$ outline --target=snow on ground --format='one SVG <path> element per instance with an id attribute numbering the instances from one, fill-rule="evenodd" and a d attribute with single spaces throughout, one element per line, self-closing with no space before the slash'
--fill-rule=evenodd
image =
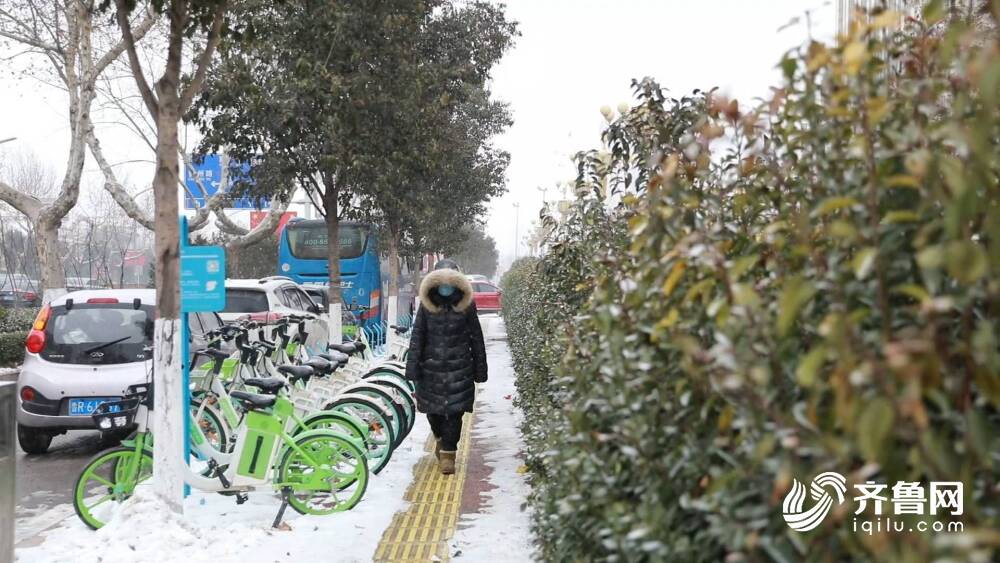
<path id="1" fill-rule="evenodd" d="M 138 561 L 156 561 L 160 563 L 326 561 L 351 562 L 370 561 L 395 512 L 407 508 L 402 496 L 412 481 L 414 464 L 422 457 L 429 430 L 425 417 L 420 416 L 409 438 L 397 449 L 384 472 L 371 478 L 364 500 L 350 512 L 325 516 L 300 516 L 289 508 L 284 515 L 291 531 L 272 530 L 271 524 L 281 502 L 272 492 L 251 493 L 249 501 L 240 507 L 229 497 L 195 491 L 186 501 L 183 518 L 167 511 L 148 489 L 141 489 L 131 501 L 120 506 L 107 526 L 98 531 L 89 530 L 75 515 L 71 505 L 60 505 L 48 510 L 47 515 L 66 516 L 57 527 L 39 533 L 42 540 L 37 546 L 17 549 L 17 563 L 134 563 Z M 492 469 L 480 513 L 463 516 L 449 550 L 458 561 L 530 561 L 532 553 L 529 514 L 524 507 L 529 488 L 524 475 L 519 474 L 523 444 L 519 431 L 521 412 L 513 406 L 514 376 L 505 342 L 505 330 L 500 317 L 488 316 L 482 318 L 488 346 L 490 381 L 480 388 L 474 432 L 477 446 L 483 448 L 486 465 Z"/>
<path id="2" fill-rule="evenodd" d="M 489 367 L 489 381 L 481 386 L 477 399 L 475 424 L 472 431 L 478 447 L 485 448 L 485 464 L 493 469 L 488 479 L 491 490 L 483 494 L 485 503 L 480 513 L 463 516 L 459 523 L 459 528 L 452 540 L 449 552 L 459 561 L 532 561 L 532 538 L 529 525 L 530 515 L 525 505 L 529 489 L 525 474 L 517 473 L 522 464 L 520 453 L 524 447 L 519 428 L 522 418 L 522 412 L 512 404 L 515 393 L 514 374 L 505 340 L 505 328 L 500 317 L 483 317 L 483 322 L 487 340 Z"/>
<path id="3" fill-rule="evenodd" d="M 277 495 L 270 492 L 251 493 L 248 503 L 237 505 L 232 497 L 194 491 L 186 501 L 183 518 L 166 510 L 148 489 L 140 488 L 134 498 L 120 506 L 109 524 L 97 531 L 90 530 L 73 513 L 56 528 L 43 533 L 44 542 L 36 547 L 17 549 L 17 563 L 134 563 L 138 561 L 165 563 L 233 562 L 326 561 L 358 562 L 371 560 L 384 531 L 397 511 L 405 509 L 404 493 L 412 480 L 414 465 L 423 455 L 429 429 L 425 417 L 419 417 L 409 437 L 394 453 L 388 465 L 379 475 L 371 477 L 364 499 L 352 511 L 326 516 L 302 516 L 288 508 L 284 519 L 291 531 L 278 531 L 270 527 L 280 505 Z"/>

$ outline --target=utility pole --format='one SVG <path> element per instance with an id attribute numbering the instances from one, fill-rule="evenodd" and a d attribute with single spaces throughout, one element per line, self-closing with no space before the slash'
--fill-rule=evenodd
<path id="1" fill-rule="evenodd" d="M 515 228 L 515 246 L 514 250 L 515 254 L 514 259 L 516 260 L 518 259 L 519 243 L 519 211 L 520 205 L 517 201 L 513 205 L 516 211 Z"/>

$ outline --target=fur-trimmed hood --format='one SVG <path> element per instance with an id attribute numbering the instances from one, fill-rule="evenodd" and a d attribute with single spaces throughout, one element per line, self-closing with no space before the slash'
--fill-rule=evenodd
<path id="1" fill-rule="evenodd" d="M 437 313 L 441 311 L 441 307 L 431 299 L 431 292 L 441 285 L 451 285 L 455 287 L 457 292 L 461 292 L 461 296 L 454 306 L 455 310 L 461 312 L 466 310 L 473 301 L 473 289 L 467 278 L 460 272 L 450 269 L 439 269 L 432 271 L 425 276 L 421 282 L 419 290 L 419 297 L 421 305 L 431 313 Z"/>

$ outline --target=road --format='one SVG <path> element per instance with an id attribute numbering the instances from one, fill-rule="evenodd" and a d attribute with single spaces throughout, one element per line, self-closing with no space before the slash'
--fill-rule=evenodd
<path id="1" fill-rule="evenodd" d="M 25 455 L 15 443 L 16 471 L 16 539 L 18 543 L 28 540 L 39 532 L 73 514 L 72 503 L 72 488 L 81 468 L 94 454 L 110 446 L 107 442 L 102 441 L 99 433 L 92 431 L 72 431 L 54 438 L 47 454 L 39 455 Z M 16 381 L 16 371 L 4 370 L 0 372 L 0 381 Z"/>
<path id="2" fill-rule="evenodd" d="M 48 453 L 41 455 L 26 455 L 18 449 L 16 456 L 16 539 L 18 543 L 28 540 L 39 532 L 73 514 L 72 503 L 72 489 L 80 470 L 93 455 L 110 445 L 101 440 L 99 433 L 92 431 L 72 431 L 54 438 Z"/>

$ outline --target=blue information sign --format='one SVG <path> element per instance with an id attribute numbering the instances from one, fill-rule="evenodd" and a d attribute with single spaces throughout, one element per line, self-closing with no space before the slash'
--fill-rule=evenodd
<path id="1" fill-rule="evenodd" d="M 180 276 L 181 308 L 182 312 L 205 312 L 220 311 L 225 308 L 225 255 L 224 248 L 217 246 L 182 246 L 180 260 Z"/>
<path id="2" fill-rule="evenodd" d="M 184 203 L 186 209 L 194 209 L 205 205 L 207 199 L 216 193 L 220 188 L 222 176 L 221 156 L 214 154 L 208 154 L 200 159 L 192 158 L 193 172 L 185 166 L 185 186 Z M 248 178 L 250 167 L 249 163 L 229 160 L 229 185 L 242 178 Z M 247 196 L 231 200 L 225 204 L 225 208 L 244 209 L 258 209 L 269 204 L 262 198 L 259 204 Z"/>

